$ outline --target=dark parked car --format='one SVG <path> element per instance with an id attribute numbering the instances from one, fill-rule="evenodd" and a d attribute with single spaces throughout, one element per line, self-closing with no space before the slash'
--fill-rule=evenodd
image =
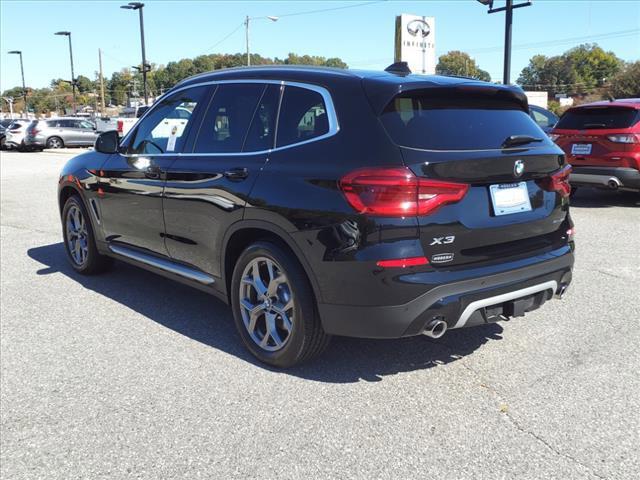
<path id="1" fill-rule="evenodd" d="M 549 110 L 535 105 L 530 105 L 529 107 L 530 115 L 532 118 L 545 133 L 549 134 L 558 121 L 559 117 Z"/>
<path id="2" fill-rule="evenodd" d="M 572 165 L 571 183 L 574 189 L 580 186 L 637 191 L 640 191 L 640 99 L 622 99 L 618 100 L 590 103 L 571 108 L 565 112 L 550 135 L 560 147 L 564 150 L 568 160 Z"/>
<path id="3" fill-rule="evenodd" d="M 94 150 L 73 158 L 63 169 L 59 183 L 59 201 L 65 245 L 71 265 L 79 273 L 97 273 L 115 257 L 207 291 L 231 304 L 237 329 L 245 345 L 260 360 L 283 368 L 320 354 L 332 335 L 393 338 L 423 334 L 438 338 L 448 329 L 478 325 L 523 315 L 564 292 L 571 280 L 573 243 L 567 180 L 570 170 L 561 151 L 530 118 L 526 98 L 521 89 L 459 78 L 412 76 L 397 66 L 386 72 L 365 72 L 323 68 L 277 67 L 242 68 L 203 74 L 182 81 L 152 107 L 118 146 L 117 132 L 101 133 Z M 192 111 L 186 124 L 164 128 L 177 109 Z"/>
<path id="4" fill-rule="evenodd" d="M 0 148 L 3 149 L 5 148 L 6 131 L 9 126 L 14 121 L 11 119 L 1 119 L 0 122 Z"/>

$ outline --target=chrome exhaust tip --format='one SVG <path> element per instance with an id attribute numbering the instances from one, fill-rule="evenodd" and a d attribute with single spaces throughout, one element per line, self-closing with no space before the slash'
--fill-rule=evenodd
<path id="1" fill-rule="evenodd" d="M 427 336 L 431 338 L 437 339 L 442 337 L 446 333 L 447 327 L 448 329 L 447 323 L 440 319 L 434 319 L 427 325 L 422 333 Z"/>
<path id="2" fill-rule="evenodd" d="M 569 285 L 565 283 L 562 283 L 558 289 L 558 290 L 556 293 L 556 298 L 561 299 L 563 298 L 567 290 Z"/>

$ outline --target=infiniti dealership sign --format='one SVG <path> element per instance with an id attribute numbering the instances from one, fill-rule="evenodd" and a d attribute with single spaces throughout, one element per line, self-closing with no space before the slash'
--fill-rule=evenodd
<path id="1" fill-rule="evenodd" d="M 402 61 L 407 62 L 409 67 L 413 73 L 430 74 L 435 74 L 436 59 L 435 52 L 435 21 L 434 17 L 427 17 L 405 14 L 396 17 L 395 43 L 395 61 L 398 62 Z"/>

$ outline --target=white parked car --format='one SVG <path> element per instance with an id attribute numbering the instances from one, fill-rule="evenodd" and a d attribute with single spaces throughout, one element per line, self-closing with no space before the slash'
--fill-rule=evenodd
<path id="1" fill-rule="evenodd" d="M 32 120 L 26 119 L 15 119 L 7 128 L 5 134 L 5 147 L 11 149 L 13 148 L 18 149 L 25 149 L 24 140 L 27 128 L 30 124 Z"/>

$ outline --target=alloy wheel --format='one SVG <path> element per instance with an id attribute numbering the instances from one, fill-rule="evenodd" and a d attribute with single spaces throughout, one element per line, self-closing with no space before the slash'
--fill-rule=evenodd
<path id="1" fill-rule="evenodd" d="M 87 225 L 81 210 L 77 205 L 72 205 L 67 212 L 65 226 L 66 224 L 67 249 L 74 263 L 79 266 L 83 266 L 87 261 L 89 250 Z"/>
<path id="2" fill-rule="evenodd" d="M 239 299 L 241 313 L 244 325 L 252 340 L 261 348 L 267 351 L 277 351 L 283 348 L 291 336 L 294 326 L 294 300 L 291 288 L 285 273 L 275 261 L 265 257 L 257 257 L 249 262 L 244 270 L 240 284 Z"/>
<path id="3" fill-rule="evenodd" d="M 56 149 L 58 149 L 62 147 L 61 141 L 59 139 L 55 138 L 51 138 L 48 142 L 49 144 L 49 148 Z"/>

